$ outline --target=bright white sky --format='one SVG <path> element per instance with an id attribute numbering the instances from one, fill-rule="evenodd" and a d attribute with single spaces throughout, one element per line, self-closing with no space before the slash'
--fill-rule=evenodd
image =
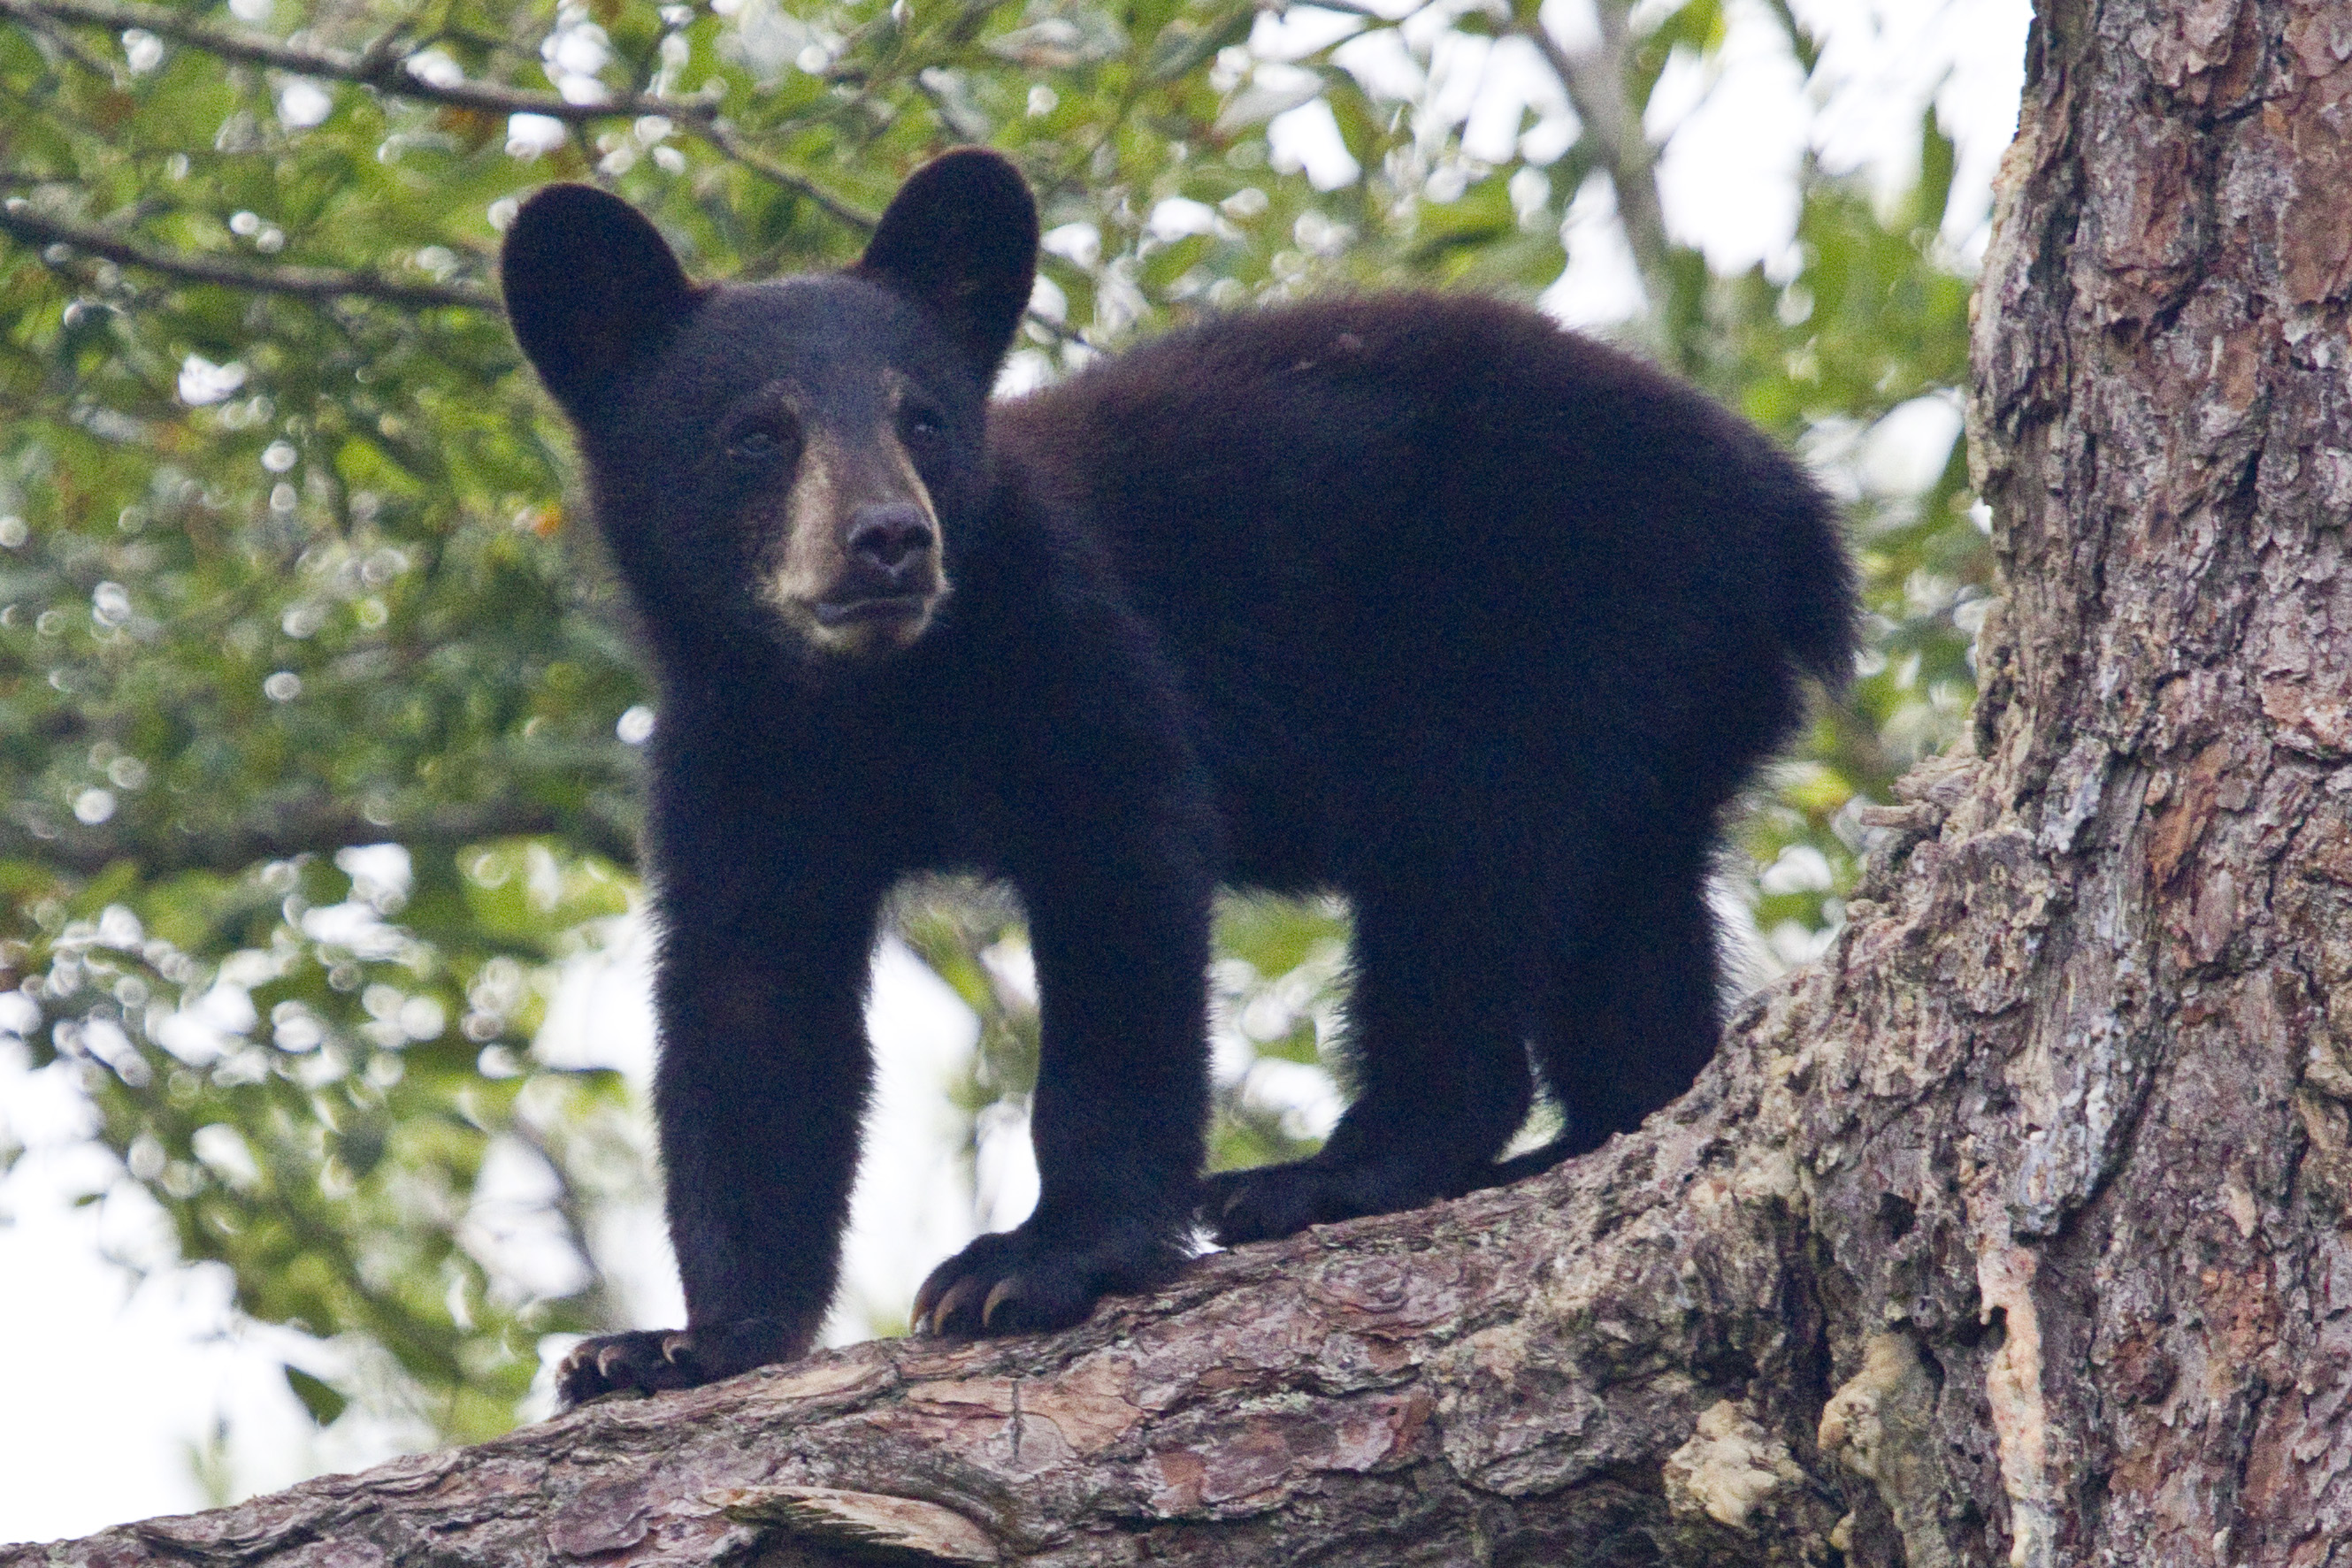
<path id="1" fill-rule="evenodd" d="M 84 1534 L 114 1522 L 205 1506 L 190 1455 L 226 1419 L 236 1493 L 270 1490 L 320 1470 L 358 1468 L 398 1450 L 404 1435 L 389 1427 L 315 1435 L 277 1370 L 295 1338 L 236 1319 L 222 1270 L 161 1268 L 141 1284 L 109 1258 L 168 1261 L 171 1246 L 152 1207 L 135 1191 L 75 1208 L 72 1196 L 107 1186 L 110 1163 L 76 1142 L 89 1114 L 68 1074 L 32 1072 L 0 1018 L 0 1117 L 28 1150 L 1 1190 L 0 1342 L 16 1346 L 0 1437 L 0 1542 Z M 1662 189 L 1669 225 L 1725 268 L 1786 256 L 1796 214 L 1791 175 L 1808 138 L 1830 167 L 1872 167 L 1893 187 L 1913 172 L 1920 110 L 1932 95 L 1959 145 L 1958 193 L 1948 237 L 1968 255 L 1980 254 L 1990 176 L 2014 128 L 2028 0 L 1799 0 L 1797 8 L 1826 40 L 1826 97 L 1811 103 L 1769 17 L 1754 0 L 1730 0 L 1730 41 L 1712 67 L 1669 73 L 1650 110 L 1651 134 L 1665 139 Z M 853 1221 L 842 1332 L 854 1333 L 860 1301 L 898 1312 L 925 1271 L 971 1234 L 971 1200 L 948 1144 L 952 1123 L 940 1090 L 973 1043 L 975 1023 L 945 987 L 895 944 L 881 956 L 870 1022 L 883 1073 Z M 643 1076 L 650 1035 L 640 946 L 626 940 L 568 974 L 540 1049 L 566 1060 L 605 1061 Z M 1546 302 L 1567 319 L 1619 320 L 1635 303 L 1632 270 L 1605 210 L 1580 200 L 1570 217 L 1571 269 Z M 680 1321 L 680 1302 L 656 1212 L 649 1204 L 600 1238 L 635 1312 L 649 1326 Z M 1530 76 L 1508 59 L 1465 56 L 1449 74 L 1472 116 L 1471 136 L 1497 113 L 1512 125 Z M 982 1150 L 982 1207 L 1001 1226 L 1025 1214 L 1035 1183 L 1018 1139 L 992 1138 Z M 1277 151 L 1325 181 L 1348 172 L 1327 112 L 1310 103 L 1278 122 Z M 1267 21 L 1255 43 L 1269 56 L 1320 41 L 1303 19 L 1283 29 Z M 1572 39 L 1580 0 L 1551 0 L 1546 18 Z"/>

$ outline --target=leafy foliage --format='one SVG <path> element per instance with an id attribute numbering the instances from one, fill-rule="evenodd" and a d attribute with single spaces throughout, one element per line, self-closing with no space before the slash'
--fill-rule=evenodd
<path id="1" fill-rule="evenodd" d="M 1778 283 L 1759 269 L 1705 285 L 1710 330 L 1688 345 L 1688 371 L 1765 428 L 1799 444 L 1847 496 L 1849 534 L 1863 569 L 1869 647 L 1845 703 L 1825 711 L 1804 758 L 1783 768 L 1776 794 L 1747 821 L 1743 841 L 1766 871 L 1755 904 L 1757 924 L 1791 955 L 1812 945 L 1795 933 L 1825 927 L 1827 896 L 1853 878 L 1859 836 L 1844 809 L 1858 799 L 1885 799 L 1896 776 L 1958 738 L 1975 694 L 1972 636 L 1989 601 L 1993 561 L 1984 532 L 1975 524 L 1960 429 L 1959 390 L 1966 383 L 1969 281 L 1939 262 L 1954 150 L 1930 113 L 1921 123 L 1921 178 L 1889 209 L 1873 203 L 1862 183 L 1806 169 L 1797 241 L 1801 260 L 1792 277 Z M 1924 488 L 1874 476 L 1872 446 L 1921 424 L 1945 431 L 1946 456 Z"/>
<path id="2" fill-rule="evenodd" d="M 1183 313 L 1318 287 L 1415 282 L 1538 295 L 1561 274 L 1566 208 L 1592 182 L 1647 178 L 1639 118 L 1668 62 L 1712 50 L 1725 26 L 1715 0 L 1603 11 L 1627 43 L 1569 82 L 1531 5 L 1297 6 L 1279 24 L 1250 0 L 1036 4 L 303 0 L 0 0 L 0 919 L 1 1025 L 88 1085 L 105 1145 L 172 1218 L 184 1257 L 226 1262 L 247 1312 L 352 1345 L 341 1375 L 289 1367 L 289 1385 L 322 1424 L 357 1395 L 459 1438 L 508 1426 L 539 1364 L 539 1335 L 610 1326 L 615 1310 L 583 1239 L 598 1195 L 643 1179 L 615 1076 L 555 1068 L 531 1053 L 551 966 L 626 906 L 646 694 L 609 577 L 572 521 L 564 431 L 522 370 L 491 300 L 496 235 L 518 195 L 548 178 L 594 178 L 648 210 L 702 276 L 762 276 L 845 262 L 900 178 L 947 144 L 985 140 L 1016 158 L 1041 193 L 1050 253 L 1012 379 L 1034 383 Z M 1687 249 L 1645 261 L 1654 308 L 1636 339 L 1849 479 L 1874 619 L 1871 666 L 1746 823 L 1759 922 L 1792 951 L 1832 920 L 1859 840 L 1849 808 L 1954 734 L 1972 694 L 1965 618 L 1990 579 L 1957 448 L 1923 493 L 1867 484 L 1869 448 L 1886 420 L 1948 408 L 1964 369 L 1966 286 L 1937 248 L 1951 152 L 1929 121 L 1917 188 L 1890 210 L 1849 179 L 1805 168 L 1796 272 L 1717 277 Z M 1218 1164 L 1295 1155 L 1320 1131 L 1296 1092 L 1335 1030 L 1343 911 L 1247 902 L 1221 918 Z M 907 904 L 906 935 L 983 1020 L 964 1108 L 1016 1121 L 1035 1066 L 1035 1014 L 1015 912 L 937 889 Z M 1434 87 L 1454 71 L 1488 70 L 1525 99 L 1509 155 L 1479 158 Z M 1597 71 L 1622 99 L 1617 156 L 1565 110 Z M 1321 137 L 1317 183 L 1285 152 Z"/>

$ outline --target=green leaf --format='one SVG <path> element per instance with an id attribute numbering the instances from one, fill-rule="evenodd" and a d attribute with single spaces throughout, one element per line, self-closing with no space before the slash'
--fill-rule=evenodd
<path id="1" fill-rule="evenodd" d="M 320 1378 L 288 1363 L 280 1367 L 287 1384 L 303 1406 L 315 1425 L 323 1427 L 339 1419 L 350 1404 L 347 1396 Z"/>

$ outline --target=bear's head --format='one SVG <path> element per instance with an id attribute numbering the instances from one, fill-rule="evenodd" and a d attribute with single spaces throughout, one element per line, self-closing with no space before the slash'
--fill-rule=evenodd
<path id="1" fill-rule="evenodd" d="M 653 225 L 623 201 L 588 185 L 548 186 L 521 205 L 505 238 L 500 269 L 509 320 L 525 354 L 579 432 L 602 528 L 657 642 L 690 654 L 698 645 L 781 645 L 821 665 L 887 655 L 919 641 L 950 592 L 959 533 L 984 483 L 985 399 L 1033 289 L 1038 239 L 1036 208 L 1020 175 L 998 154 L 971 148 L 948 153 L 910 176 L 888 207 L 861 260 L 845 271 L 751 285 L 693 285 Z"/>

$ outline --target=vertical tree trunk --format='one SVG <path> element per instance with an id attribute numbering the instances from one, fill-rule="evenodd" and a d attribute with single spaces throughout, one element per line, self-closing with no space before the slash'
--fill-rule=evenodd
<path id="1" fill-rule="evenodd" d="M 2352 600 L 2343 524 L 2352 499 L 2352 6 L 2284 0 L 2056 4 L 2034 26 L 2020 139 L 2005 162 L 1978 323 L 1971 434 L 2011 595 L 1986 630 L 1976 756 L 1932 763 L 1905 783 L 1842 936 L 1822 965 L 1745 1009 L 1699 1090 L 1643 1131 L 1536 1184 L 1238 1252 L 1050 1341 L 877 1345 L 643 1405 L 594 1407 L 508 1440 L 64 1548 L 61 1561 L 477 1562 L 1001 1562 L 2018 1564 L 2347 1568 L 2352 1551 Z"/>
<path id="2" fill-rule="evenodd" d="M 1856 1003 L 1874 995 L 1884 1070 L 1953 1063 L 1925 1119 L 1870 1137 L 1854 1175 L 1886 1189 L 1879 1237 L 1852 1211 L 1832 1245 L 1887 1333 L 1923 1333 L 1979 1411 L 1937 1420 L 1950 1475 L 2021 1563 L 2320 1563 L 2352 1561 L 2352 1249 L 2347 1249 L 2347 1097 L 2352 1097 L 2352 846 L 2344 763 L 2352 742 L 2352 579 L 2344 570 L 2352 430 L 2345 290 L 2352 277 L 2352 8 L 2278 0 L 2052 5 L 2034 25 L 2019 138 L 2006 160 L 1977 321 L 1971 438 L 2011 594 L 1984 643 L 1978 769 L 1937 837 L 1914 850 L 1885 914 L 1858 921 L 1843 966 Z"/>

